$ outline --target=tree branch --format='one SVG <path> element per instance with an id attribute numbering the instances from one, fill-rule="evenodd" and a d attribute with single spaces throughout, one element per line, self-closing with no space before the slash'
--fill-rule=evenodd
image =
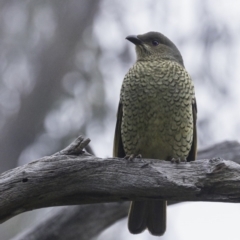
<path id="1" fill-rule="evenodd" d="M 18 235 L 10 240 L 64 240 L 68 239 L 75 240 L 89 240 L 95 237 L 102 231 L 111 225 L 116 221 L 126 216 L 128 211 L 129 203 L 127 202 L 122 202 L 120 203 L 105 203 L 89 205 L 85 205 L 62 207 L 61 209 L 57 209 L 50 217 L 46 218 L 41 222 L 34 227 Z"/>
<path id="2" fill-rule="evenodd" d="M 40 159 L 8 171 L 0 175 L 0 221 L 3 222 L 12 217 L 20 213 L 34 209 L 52 206 L 57 206 L 120 201 L 142 199 L 164 199 L 176 201 L 207 201 L 230 202 L 240 202 L 240 167 L 237 163 L 217 158 L 206 160 L 200 160 L 189 163 L 173 164 L 167 161 L 152 160 L 146 159 L 135 159 L 131 161 L 125 159 L 111 158 L 101 159 L 81 151 L 88 141 L 79 136 L 70 146 L 54 155 Z M 230 146 L 238 152 L 234 155 L 239 155 L 239 144 L 229 142 L 221 145 Z M 219 145 L 216 145 L 208 151 L 213 154 L 215 149 L 219 149 Z M 205 149 L 202 154 L 207 154 Z"/>

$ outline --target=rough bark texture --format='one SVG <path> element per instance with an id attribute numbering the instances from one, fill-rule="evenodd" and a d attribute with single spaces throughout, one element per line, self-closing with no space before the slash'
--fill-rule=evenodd
<path id="1" fill-rule="evenodd" d="M 111 225 L 118 220 L 126 216 L 128 211 L 129 203 L 127 202 L 120 203 L 106 203 L 90 205 L 70 206 L 59 209 L 52 215 L 31 229 L 13 238 L 12 240 L 78 240 L 88 240 L 93 238 L 99 234 L 102 231 Z"/>
<path id="2" fill-rule="evenodd" d="M 31 210 L 44 207 L 121 201 L 125 200 L 148 199 L 166 199 L 176 201 L 207 201 L 230 202 L 240 202 L 240 166 L 235 162 L 218 158 L 200 160 L 188 163 L 174 164 L 166 161 L 162 161 L 145 159 L 135 159 L 131 161 L 125 159 L 111 158 L 101 159 L 84 152 L 83 154 L 82 149 L 90 140 L 80 137 L 68 147 L 60 152 L 51 156 L 40 159 L 8 171 L 0 175 L 0 221 L 3 222 L 12 217 L 20 213 Z M 232 153 L 232 158 L 239 154 L 239 144 L 227 142 L 220 144 L 222 151 L 226 145 L 225 154 L 228 148 Z M 211 157 L 214 153 L 214 148 L 219 150 L 219 144 L 203 152 L 207 157 L 207 151 Z"/>

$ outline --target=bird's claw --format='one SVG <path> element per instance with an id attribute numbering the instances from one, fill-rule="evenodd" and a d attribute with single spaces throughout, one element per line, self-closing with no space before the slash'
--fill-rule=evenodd
<path id="1" fill-rule="evenodd" d="M 142 158 L 142 155 L 140 154 L 136 155 L 132 154 L 131 155 L 127 155 L 123 158 L 131 161 L 135 158 Z"/>
<path id="2" fill-rule="evenodd" d="M 177 163 L 177 164 L 181 162 L 186 162 L 187 161 L 186 158 L 182 158 L 178 157 L 180 158 L 173 158 L 171 159 L 171 163 Z"/>

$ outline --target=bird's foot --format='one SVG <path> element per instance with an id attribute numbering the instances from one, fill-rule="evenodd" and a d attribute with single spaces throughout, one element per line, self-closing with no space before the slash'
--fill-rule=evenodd
<path id="1" fill-rule="evenodd" d="M 140 154 L 136 155 L 132 154 L 131 155 L 127 155 L 123 158 L 131 161 L 135 158 L 142 158 L 142 155 Z"/>
<path id="2" fill-rule="evenodd" d="M 186 162 L 187 161 L 186 158 L 182 158 L 178 157 L 180 158 L 173 158 L 171 159 L 171 163 L 177 163 L 177 164 L 181 162 Z"/>
<path id="3" fill-rule="evenodd" d="M 180 158 L 172 158 L 171 161 L 171 163 L 180 163 Z"/>

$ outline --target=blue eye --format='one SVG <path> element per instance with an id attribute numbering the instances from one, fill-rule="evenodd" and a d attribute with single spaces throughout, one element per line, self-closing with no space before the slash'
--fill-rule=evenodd
<path id="1" fill-rule="evenodd" d="M 152 43 L 153 46 L 155 46 L 159 45 L 159 42 L 157 40 L 153 40 Z"/>

